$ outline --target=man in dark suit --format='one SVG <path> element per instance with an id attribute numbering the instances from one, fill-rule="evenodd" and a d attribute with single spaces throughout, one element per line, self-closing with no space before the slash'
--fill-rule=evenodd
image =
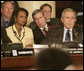
<path id="1" fill-rule="evenodd" d="M 36 9 L 32 14 L 33 19 L 36 25 L 35 29 L 33 31 L 35 44 L 39 44 L 46 36 L 48 32 L 49 28 L 48 30 L 48 26 L 46 22 L 46 19 L 45 19 L 43 11 L 39 9 Z"/>
<path id="2" fill-rule="evenodd" d="M 78 29 L 81 29 L 75 25 L 77 24 L 75 24 L 77 19 L 76 18 L 76 13 L 73 9 L 69 8 L 67 8 L 63 10 L 61 20 L 64 26 L 63 40 L 63 42 L 70 41 L 79 41 L 80 37 L 79 39 L 79 36 L 83 37 L 82 36 L 80 33 L 82 32 Z M 68 37 L 67 32 L 68 29 L 69 33 L 70 36 Z M 70 40 L 66 40 L 67 38 L 67 36 Z"/>
<path id="3" fill-rule="evenodd" d="M 50 31 L 52 32 L 49 32 L 49 34 L 46 39 L 47 40 L 42 41 L 42 43 L 56 43 L 69 42 L 73 41 L 82 42 L 83 39 L 82 38 L 83 34 L 80 29 L 79 26 L 78 26 L 75 24 L 76 20 L 76 13 L 73 9 L 69 8 L 65 9 L 64 8 L 64 12 L 63 10 L 61 20 L 63 24 L 63 25 L 57 28 L 51 29 Z M 83 29 L 82 28 L 82 30 L 83 30 Z"/>

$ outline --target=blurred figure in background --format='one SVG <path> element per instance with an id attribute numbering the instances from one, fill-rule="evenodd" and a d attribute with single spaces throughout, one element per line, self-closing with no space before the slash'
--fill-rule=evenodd
<path id="1" fill-rule="evenodd" d="M 67 53 L 61 49 L 53 48 L 48 48 L 46 49 L 45 49 L 38 53 L 36 57 L 36 69 L 39 70 L 74 70 L 75 68 L 73 64 L 72 65 L 72 61 L 68 53 Z M 68 68 L 67 69 L 67 67 L 68 67 Z"/>

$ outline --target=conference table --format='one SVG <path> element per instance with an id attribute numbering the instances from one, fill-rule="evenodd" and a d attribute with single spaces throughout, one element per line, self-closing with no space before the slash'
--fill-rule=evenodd
<path id="1" fill-rule="evenodd" d="M 34 55 L 30 56 L 26 56 L 12 57 L 1 57 L 1 70 L 34 70 L 35 69 L 34 66 L 35 66 L 34 59 Z M 83 68 L 83 54 L 72 54 L 70 55 L 73 62 L 73 66 L 74 64 L 77 68 L 79 70 Z"/>

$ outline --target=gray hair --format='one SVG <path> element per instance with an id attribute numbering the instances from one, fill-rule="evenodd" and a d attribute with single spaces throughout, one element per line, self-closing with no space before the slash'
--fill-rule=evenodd
<path id="1" fill-rule="evenodd" d="M 6 3 L 9 2 L 13 5 L 14 8 L 15 5 L 13 1 L 1 1 L 1 8 L 3 8 Z"/>
<path id="2" fill-rule="evenodd" d="M 67 8 L 63 10 L 61 18 L 62 17 L 64 17 L 65 12 L 73 12 L 75 15 L 75 19 L 76 17 L 76 11 L 75 11 L 71 8 Z"/>

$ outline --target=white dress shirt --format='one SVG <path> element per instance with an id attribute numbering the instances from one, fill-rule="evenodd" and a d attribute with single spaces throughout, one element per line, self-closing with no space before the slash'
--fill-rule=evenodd
<path id="1" fill-rule="evenodd" d="M 73 36 L 72 32 L 72 28 L 70 29 L 66 29 L 64 26 L 64 31 L 63 38 L 63 42 L 67 42 L 65 40 L 67 30 L 71 30 L 69 32 L 70 34 L 70 38 L 71 36 L 70 41 L 73 41 L 73 37 L 72 34 Z"/>
<path id="2" fill-rule="evenodd" d="M 44 28 L 40 28 L 43 34 L 46 35 L 44 31 L 44 29 L 45 27 L 46 31 L 48 31 L 48 27 L 47 23 L 44 27 Z"/>

